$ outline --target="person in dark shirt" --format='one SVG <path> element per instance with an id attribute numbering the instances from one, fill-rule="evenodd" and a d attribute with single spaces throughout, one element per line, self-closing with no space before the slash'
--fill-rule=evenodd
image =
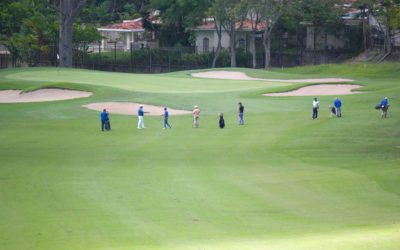
<path id="1" fill-rule="evenodd" d="M 337 96 L 334 101 L 335 112 L 337 117 L 341 117 L 342 116 L 341 109 L 342 103 L 341 101 Z"/>
<path id="2" fill-rule="evenodd" d="M 225 123 L 223 115 L 223 113 L 220 113 L 219 116 L 219 126 L 221 129 L 225 127 Z"/>
<path id="3" fill-rule="evenodd" d="M 387 117 L 387 113 L 389 106 L 389 104 L 388 97 L 386 97 L 381 101 L 380 106 L 382 111 L 381 116 L 382 118 L 386 118 Z"/>
<path id="4" fill-rule="evenodd" d="M 145 128 L 144 123 L 144 112 L 145 114 L 144 110 L 143 105 L 140 105 L 138 111 L 138 127 L 136 128 L 140 129 L 144 129 Z"/>
<path id="5" fill-rule="evenodd" d="M 109 116 L 109 112 L 106 112 L 106 119 L 105 128 L 108 132 L 109 131 L 111 130 L 111 126 Z"/>
<path id="6" fill-rule="evenodd" d="M 169 123 L 168 121 L 169 115 L 169 113 L 167 107 L 164 107 L 164 114 L 161 116 L 164 116 L 163 129 L 166 129 L 168 125 L 169 128 L 173 128 L 172 127 Z"/>
<path id="7" fill-rule="evenodd" d="M 239 121 L 239 125 L 244 125 L 244 107 L 241 102 L 237 103 L 239 104 L 238 117 Z"/>
<path id="8" fill-rule="evenodd" d="M 103 110 L 100 115 L 101 121 L 101 129 L 103 132 L 106 128 L 106 124 L 108 119 L 108 115 L 106 109 L 103 109 Z"/>

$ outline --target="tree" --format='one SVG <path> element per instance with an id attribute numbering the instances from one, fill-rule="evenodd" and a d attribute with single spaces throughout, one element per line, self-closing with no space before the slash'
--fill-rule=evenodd
<path id="1" fill-rule="evenodd" d="M 59 18 L 60 22 L 59 33 L 59 67 L 72 67 L 72 56 L 73 56 L 72 52 L 73 46 L 72 42 L 73 36 L 73 24 L 74 18 L 78 11 L 83 7 L 87 0 L 60 0 L 59 7 Z"/>
<path id="2" fill-rule="evenodd" d="M 324 34 L 324 48 L 328 47 L 327 46 L 327 35 L 329 31 L 335 30 L 342 25 L 341 14 L 342 16 L 342 9 L 338 7 L 340 3 L 340 0 L 305 0 L 297 3 L 299 3 L 297 6 L 299 14 L 302 12 L 303 22 L 311 24 L 313 29 L 313 42 L 314 58 L 318 48 L 317 47 L 317 40 L 318 36 L 322 31 Z"/>
<path id="3" fill-rule="evenodd" d="M 162 21 L 161 30 L 161 39 L 165 44 L 170 46 L 179 45 L 188 46 L 192 30 L 196 26 L 201 23 L 207 12 L 210 6 L 211 2 L 210 0 L 187 0 L 183 1 L 169 0 L 152 0 L 150 3 L 150 7 L 155 10 L 160 10 L 160 17 Z"/>
<path id="4" fill-rule="evenodd" d="M 217 47 L 215 51 L 212 63 L 212 68 L 216 68 L 216 63 L 219 57 L 222 47 L 221 41 L 222 37 L 222 23 L 225 22 L 226 17 L 225 15 L 224 6 L 225 2 L 223 1 L 215 0 L 217 1 L 214 1 L 210 8 L 208 13 L 212 18 L 214 22 L 214 26 L 217 34 L 217 39 L 218 39 L 217 43 Z"/>
<path id="5" fill-rule="evenodd" d="M 257 0 L 246 0 L 248 1 L 247 6 L 248 4 L 248 16 L 251 22 L 252 35 L 250 41 L 252 49 L 251 51 L 252 53 L 252 67 L 255 68 L 257 67 L 256 54 L 256 46 L 255 41 L 258 30 L 259 31 L 262 21 L 262 6 L 261 1 Z"/>
<path id="6" fill-rule="evenodd" d="M 283 9 L 287 3 L 286 1 L 282 0 L 260 0 L 259 3 L 261 7 L 261 11 L 262 21 L 265 22 L 263 34 L 263 42 L 265 62 L 265 69 L 269 69 L 271 58 L 271 44 L 273 31 L 276 24 L 282 15 Z"/>
<path id="7" fill-rule="evenodd" d="M 362 23 L 363 39 L 362 43 L 363 45 L 363 49 L 365 50 L 369 48 L 369 17 L 372 12 L 374 1 L 372 0 L 358 0 L 354 3 L 354 7 L 358 8 L 361 12 L 360 19 L 361 17 Z"/>

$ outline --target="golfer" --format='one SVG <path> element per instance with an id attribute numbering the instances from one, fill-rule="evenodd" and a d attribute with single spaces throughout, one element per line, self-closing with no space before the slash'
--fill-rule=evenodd
<path id="1" fill-rule="evenodd" d="M 244 107 L 241 102 L 238 103 L 239 107 L 238 114 L 239 125 L 244 125 Z"/>
<path id="2" fill-rule="evenodd" d="M 168 121 L 169 115 L 169 113 L 167 107 L 164 107 L 164 114 L 161 116 L 164 116 L 163 129 L 166 129 L 168 125 L 169 128 L 173 128 L 172 127 L 169 123 Z"/>
<path id="3" fill-rule="evenodd" d="M 319 103 L 318 99 L 315 97 L 312 104 L 313 108 L 312 118 L 313 120 L 319 117 L 318 116 Z"/>
<path id="4" fill-rule="evenodd" d="M 138 127 L 136 128 L 140 129 L 144 129 L 145 128 L 144 125 L 144 110 L 143 105 L 140 105 L 138 111 Z"/>
<path id="5" fill-rule="evenodd" d="M 196 105 L 195 104 L 193 111 L 193 126 L 194 128 L 198 128 L 199 126 L 199 120 L 200 110 L 198 106 Z"/>
<path id="6" fill-rule="evenodd" d="M 382 118 L 386 118 L 387 117 L 387 113 L 389 106 L 389 104 L 388 97 L 386 97 L 381 101 L 380 106 L 382 111 L 381 116 Z"/>
<path id="7" fill-rule="evenodd" d="M 103 109 L 103 110 L 100 115 L 101 121 L 101 130 L 104 131 L 105 131 L 107 124 L 107 122 L 109 122 L 108 114 L 106 110 L 107 109 Z"/>
<path id="8" fill-rule="evenodd" d="M 341 117 L 342 116 L 341 111 L 342 102 L 341 101 L 337 96 L 334 101 L 335 112 L 337 117 Z"/>
<path id="9" fill-rule="evenodd" d="M 219 126 L 222 130 L 225 126 L 225 123 L 223 113 L 220 113 L 219 116 Z"/>

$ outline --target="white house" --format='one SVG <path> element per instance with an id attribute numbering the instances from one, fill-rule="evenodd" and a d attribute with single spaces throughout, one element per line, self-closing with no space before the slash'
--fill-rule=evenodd
<path id="1" fill-rule="evenodd" d="M 158 47 L 158 42 L 155 36 L 155 32 L 147 31 L 144 27 L 144 22 L 142 18 L 131 20 L 125 20 L 121 23 L 116 23 L 108 25 L 104 27 L 98 28 L 98 30 L 103 37 L 101 44 L 101 50 L 111 50 L 115 49 L 129 51 L 132 43 L 133 49 L 146 48 L 153 48 Z"/>
<path id="2" fill-rule="evenodd" d="M 205 23 L 195 28 L 194 30 L 196 34 L 196 43 L 197 53 L 205 53 L 214 51 L 217 47 L 218 43 L 218 37 L 217 33 L 215 29 L 215 25 L 214 20 L 208 19 Z M 245 20 L 242 25 L 239 21 L 236 25 L 237 32 L 236 39 L 236 47 L 242 49 L 246 51 L 254 51 L 249 41 L 254 34 L 252 28 L 252 20 Z M 227 32 L 222 28 L 221 39 L 221 44 L 222 48 L 229 48 L 230 38 Z M 261 33 L 265 26 L 264 22 L 257 25 L 257 33 Z"/>

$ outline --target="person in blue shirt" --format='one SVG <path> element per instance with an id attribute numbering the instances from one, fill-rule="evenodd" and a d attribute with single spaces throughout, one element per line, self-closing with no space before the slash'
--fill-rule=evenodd
<path id="1" fill-rule="evenodd" d="M 381 101 L 380 106 L 382 111 L 381 116 L 382 118 L 386 118 L 387 117 L 387 113 L 389 106 L 389 102 L 387 97 L 386 97 Z"/>
<path id="2" fill-rule="evenodd" d="M 342 116 L 341 111 L 342 102 L 341 101 L 337 96 L 334 101 L 335 112 L 337 117 L 341 117 Z"/>
<path id="3" fill-rule="evenodd" d="M 169 123 L 168 121 L 169 115 L 169 113 L 167 107 L 164 107 L 164 114 L 161 116 L 164 116 L 163 129 L 166 129 L 168 125 L 169 128 L 173 128 L 172 127 Z"/>
<path id="4" fill-rule="evenodd" d="M 108 119 L 108 114 L 106 110 L 107 109 L 103 109 L 103 110 L 100 115 L 101 121 L 101 129 L 103 132 L 106 128 L 106 126 Z"/>
<path id="5" fill-rule="evenodd" d="M 144 112 L 143 105 L 140 105 L 138 111 L 138 127 L 136 128 L 141 129 L 145 128 L 144 125 Z"/>

